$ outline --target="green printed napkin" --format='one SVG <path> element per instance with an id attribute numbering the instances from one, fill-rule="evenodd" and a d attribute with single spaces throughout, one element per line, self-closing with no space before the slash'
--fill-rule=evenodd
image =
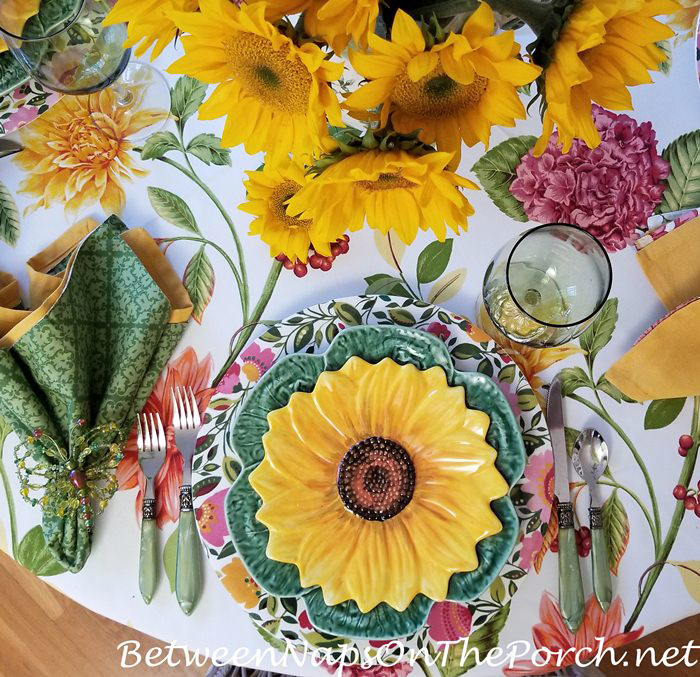
<path id="1" fill-rule="evenodd" d="M 47 545 L 57 560 L 73 573 L 81 570 L 90 552 L 92 524 L 88 517 L 103 495 L 90 482 L 99 476 L 96 467 L 104 449 L 115 449 L 113 442 L 125 436 L 185 329 L 193 308 L 187 292 L 155 242 L 143 229 L 129 230 L 114 215 L 99 227 L 93 221 L 80 222 L 28 263 L 32 310 L 18 309 L 16 287 L 6 274 L 0 277 L 0 326 L 0 412 L 26 444 L 27 467 L 34 463 L 44 470 L 46 488 L 34 502 L 42 506 L 42 525 Z M 60 512 L 55 509 L 57 497 L 62 499 Z M 21 479 L 25 462 L 19 457 Z M 21 490 L 27 498 L 26 482 Z"/>

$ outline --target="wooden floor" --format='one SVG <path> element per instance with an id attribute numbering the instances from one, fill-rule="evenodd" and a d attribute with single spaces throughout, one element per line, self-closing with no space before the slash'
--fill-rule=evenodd
<path id="1" fill-rule="evenodd" d="M 159 677 L 166 674 L 175 677 L 203 677 L 207 669 L 181 667 L 171 668 L 166 666 L 150 668 L 139 667 L 123 670 L 119 667 L 119 657 L 116 647 L 122 641 L 135 639 L 141 641 L 142 651 L 162 644 L 148 636 L 88 611 L 41 581 L 0 550 L 0 677 L 112 677 L 116 675 L 139 677 Z M 669 646 L 680 646 L 693 639 L 700 644 L 700 615 L 669 627 L 631 646 L 654 646 L 662 650 Z M 648 665 L 641 668 L 600 666 L 606 677 L 654 677 L 659 674 L 677 677 L 699 677 L 700 664 L 693 668 L 654 668 Z M 700 659 L 700 650 L 694 657 Z"/>

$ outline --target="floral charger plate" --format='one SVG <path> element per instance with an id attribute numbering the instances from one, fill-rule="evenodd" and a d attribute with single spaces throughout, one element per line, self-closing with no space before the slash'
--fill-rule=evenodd
<path id="1" fill-rule="evenodd" d="M 227 590 L 245 607 L 261 635 L 271 644 L 283 650 L 289 642 L 302 651 L 307 644 L 331 649 L 351 643 L 363 651 L 367 649 L 367 640 L 348 640 L 348 636 L 407 636 L 403 643 L 423 647 L 430 643 L 457 639 L 482 625 L 505 622 L 520 579 L 527 573 L 541 548 L 551 512 L 553 472 L 549 435 L 537 398 L 516 365 L 496 348 L 495 344 L 464 318 L 424 303 L 387 296 L 361 296 L 332 301 L 306 309 L 273 326 L 245 350 L 222 379 L 208 409 L 193 468 L 193 490 L 198 523 L 211 561 Z M 506 502 L 515 506 L 518 519 L 514 521 L 515 534 L 509 534 L 507 511 L 498 515 L 504 526 L 503 535 L 516 541 L 515 548 L 506 547 L 507 560 L 494 557 L 491 572 L 475 572 L 461 597 L 449 596 L 470 601 L 449 601 L 410 606 L 402 617 L 403 627 L 394 615 L 384 619 L 390 629 L 383 633 L 369 633 L 357 624 L 363 614 L 344 613 L 347 633 L 342 636 L 328 632 L 327 627 L 338 628 L 337 617 L 329 620 L 315 610 L 316 626 L 311 621 L 307 599 L 288 594 L 288 580 L 272 595 L 258 586 L 233 543 L 243 543 L 239 535 L 232 540 L 226 522 L 226 496 L 234 481 L 252 470 L 240 439 L 234 445 L 235 423 L 239 411 L 251 408 L 246 404 L 264 373 L 281 357 L 293 353 L 322 354 L 343 328 L 364 325 L 395 325 L 426 331 L 441 340 L 445 358 L 462 372 L 477 372 L 471 376 L 491 379 L 513 411 L 526 445 L 527 464 L 523 475 L 518 471 Z M 328 541 L 329 526 L 319 519 L 317 542 Z M 291 359 L 306 363 L 305 354 Z M 260 530 L 249 521 L 251 534 Z M 243 555 L 251 566 L 250 552 Z M 234 451 L 243 449 L 243 459 Z M 298 384 L 298 374 L 290 379 Z"/>

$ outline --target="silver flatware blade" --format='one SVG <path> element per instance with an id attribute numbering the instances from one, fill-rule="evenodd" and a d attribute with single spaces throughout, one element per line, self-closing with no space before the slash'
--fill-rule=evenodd
<path id="1" fill-rule="evenodd" d="M 568 460 L 564 428 L 563 407 L 563 401 L 560 381 L 556 377 L 552 382 L 548 393 L 546 418 L 550 433 L 554 458 L 554 470 L 555 480 L 554 487 L 555 493 L 560 503 L 568 503 L 570 498 Z"/>
<path id="2" fill-rule="evenodd" d="M 8 139 L 0 138 L 0 158 L 11 155 L 18 152 L 22 150 L 23 147 L 18 143 L 14 141 Z"/>

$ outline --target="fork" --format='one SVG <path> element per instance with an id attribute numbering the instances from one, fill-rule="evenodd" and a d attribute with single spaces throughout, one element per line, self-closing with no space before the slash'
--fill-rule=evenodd
<path id="1" fill-rule="evenodd" d="M 196 400 L 192 388 L 177 387 L 172 390 L 173 412 L 173 422 L 176 444 L 183 458 L 183 478 L 180 490 L 180 514 L 178 524 L 177 557 L 176 562 L 176 597 L 183 612 L 187 615 L 191 614 L 199 598 L 201 591 L 201 547 L 192 504 L 192 489 L 191 485 L 192 461 L 201 420 Z"/>
<path id="2" fill-rule="evenodd" d="M 157 541 L 156 519 L 156 503 L 154 489 L 154 478 L 164 462 L 166 453 L 166 439 L 160 416 L 156 412 L 154 420 L 154 415 L 150 414 L 137 417 L 137 445 L 140 465 L 146 479 L 146 483 L 142 511 L 139 575 L 139 586 L 141 594 L 146 604 L 150 604 L 158 582 Z"/>

